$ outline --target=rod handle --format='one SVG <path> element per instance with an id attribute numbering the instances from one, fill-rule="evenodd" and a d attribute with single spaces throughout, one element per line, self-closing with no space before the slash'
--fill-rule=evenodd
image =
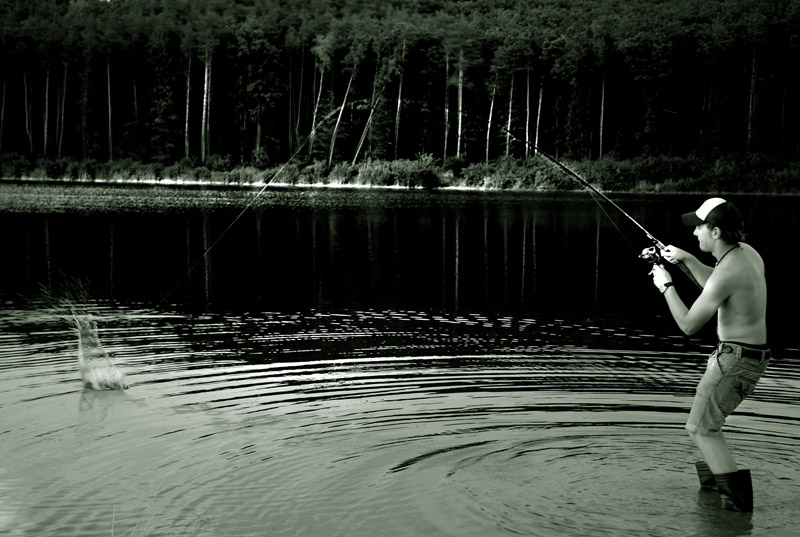
<path id="1" fill-rule="evenodd" d="M 697 280 L 693 275 L 688 267 L 682 262 L 678 262 L 677 265 L 681 270 L 689 279 L 693 283 L 700 289 L 704 288 Z"/>

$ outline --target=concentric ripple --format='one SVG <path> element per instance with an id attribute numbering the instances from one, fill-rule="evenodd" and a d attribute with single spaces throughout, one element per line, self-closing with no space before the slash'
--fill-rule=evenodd
<path id="1" fill-rule="evenodd" d="M 716 494 L 698 491 L 693 465 L 696 455 L 682 427 L 703 364 L 704 341 L 669 336 L 668 327 L 643 321 L 635 327 L 610 319 L 540 318 L 388 311 L 276 314 L 253 316 L 195 316 L 118 307 L 96 309 L 104 345 L 125 371 L 132 387 L 125 393 L 82 391 L 75 362 L 76 339 L 57 311 L 6 308 L 0 315 L 0 438 L 5 452 L 0 467 L 0 534 L 16 535 L 377 536 L 792 535 L 800 492 L 800 417 L 794 403 L 800 379 L 793 348 L 784 351 L 788 358 L 773 365 L 755 393 L 729 421 L 727 436 L 738 458 L 753 471 L 757 511 L 750 516 L 719 511 Z"/>

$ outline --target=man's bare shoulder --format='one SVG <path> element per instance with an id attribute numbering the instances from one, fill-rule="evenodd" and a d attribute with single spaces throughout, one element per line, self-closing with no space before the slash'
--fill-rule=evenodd
<path id="1" fill-rule="evenodd" d="M 741 248 L 746 255 L 756 266 L 763 274 L 764 271 L 764 262 L 762 256 L 750 245 L 746 243 L 740 243 Z"/>

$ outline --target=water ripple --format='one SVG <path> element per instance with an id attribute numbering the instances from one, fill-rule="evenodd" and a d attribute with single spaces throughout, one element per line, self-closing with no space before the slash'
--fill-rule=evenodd
<path id="1" fill-rule="evenodd" d="M 697 457 L 682 427 L 703 365 L 702 341 L 669 337 L 650 326 L 596 320 L 382 311 L 196 317 L 122 308 L 102 310 L 101 337 L 132 383 L 126 392 L 83 391 L 76 373 L 74 335 L 50 313 L 9 310 L 0 315 L 0 401 L 3 411 L 0 439 L 6 452 L 0 467 L 0 531 L 13 535 L 301 535 L 306 536 L 399 535 L 534 535 L 547 536 L 618 535 L 783 535 L 791 530 L 800 489 L 800 417 L 794 408 L 800 373 L 793 359 L 775 363 L 755 393 L 729 421 L 726 433 L 738 456 L 753 469 L 757 516 L 722 515 L 715 495 L 698 491 L 692 463 Z"/>

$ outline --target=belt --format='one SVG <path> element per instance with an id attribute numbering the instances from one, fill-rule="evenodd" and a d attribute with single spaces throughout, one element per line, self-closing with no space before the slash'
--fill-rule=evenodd
<path id="1" fill-rule="evenodd" d="M 720 342 L 717 346 L 717 351 L 720 353 L 725 353 L 734 354 L 736 347 L 740 348 L 742 357 L 759 361 L 769 360 L 771 353 L 770 349 L 757 349 L 733 343 Z"/>

